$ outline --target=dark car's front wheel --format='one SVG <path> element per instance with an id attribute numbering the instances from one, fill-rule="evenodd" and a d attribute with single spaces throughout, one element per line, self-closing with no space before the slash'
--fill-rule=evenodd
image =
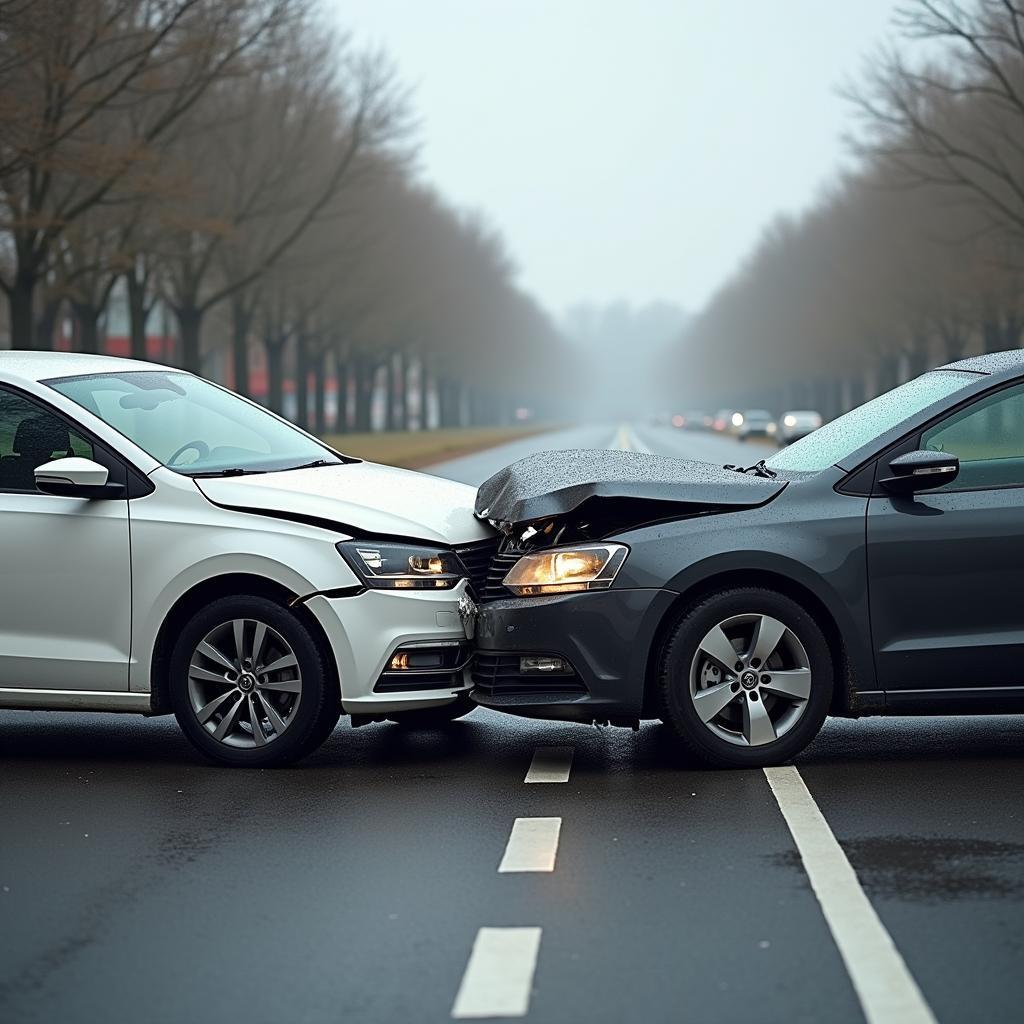
<path id="1" fill-rule="evenodd" d="M 832 660 L 827 641 L 813 617 L 796 602 L 781 594 L 761 588 L 736 588 L 711 596 L 683 613 L 669 635 L 661 659 L 659 685 L 663 720 L 671 726 L 700 760 L 717 767 L 760 767 L 782 763 L 801 751 L 818 733 L 828 712 L 833 688 Z"/>
<path id="2" fill-rule="evenodd" d="M 290 610 L 261 596 L 224 597 L 197 611 L 179 635 L 170 660 L 170 696 L 174 713 L 185 734 L 200 751 L 218 762 L 241 767 L 271 767 L 290 763 L 312 752 L 324 741 L 339 718 L 340 703 L 334 679 L 322 650 L 307 625 Z"/>

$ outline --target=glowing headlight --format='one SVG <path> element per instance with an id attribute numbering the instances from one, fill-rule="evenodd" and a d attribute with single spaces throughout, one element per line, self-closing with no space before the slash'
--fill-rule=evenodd
<path id="1" fill-rule="evenodd" d="M 733 425 L 737 427 L 742 426 L 744 421 L 744 417 L 741 413 L 737 412 L 732 415 L 731 421 Z"/>
<path id="2" fill-rule="evenodd" d="M 518 596 L 528 596 L 605 589 L 611 586 L 628 553 L 626 546 L 616 544 L 600 544 L 544 550 L 522 556 L 502 581 L 506 587 Z"/>
<path id="3" fill-rule="evenodd" d="M 766 429 L 767 433 L 771 434 L 775 433 L 777 428 L 775 422 L 771 422 L 766 425 Z"/>
<path id="4" fill-rule="evenodd" d="M 380 589 L 450 589 L 468 575 L 455 553 L 449 550 L 414 547 L 409 545 L 386 543 L 381 544 L 354 540 L 338 543 L 337 548 L 348 564 L 365 585 Z"/>
<path id="5" fill-rule="evenodd" d="M 785 426 L 790 427 L 794 427 L 796 424 L 796 417 L 791 415 L 787 415 L 784 419 Z"/>

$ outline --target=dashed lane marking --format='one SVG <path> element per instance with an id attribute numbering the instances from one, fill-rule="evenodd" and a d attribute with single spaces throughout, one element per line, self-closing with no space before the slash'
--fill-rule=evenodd
<path id="1" fill-rule="evenodd" d="M 498 868 L 498 873 L 539 872 L 550 872 L 554 871 L 562 820 L 560 817 L 533 817 L 529 818 L 516 818 L 502 860 Z"/>
<path id="2" fill-rule="evenodd" d="M 788 766 L 763 770 L 795 842 L 811 884 L 853 984 L 868 1024 L 935 1024 L 935 1019 L 912 975 L 863 890 L 850 863 L 796 768 Z"/>
<path id="3" fill-rule="evenodd" d="M 482 927 L 478 932 L 452 1011 L 452 1017 L 458 1019 L 476 1019 L 498 1017 L 522 1017 L 528 1012 L 533 978 L 543 929 L 536 927 Z"/>
<path id="4" fill-rule="evenodd" d="M 564 783 L 569 780 L 574 754 L 574 747 L 569 746 L 536 747 L 530 767 L 524 780 L 526 784 L 537 783 Z"/>

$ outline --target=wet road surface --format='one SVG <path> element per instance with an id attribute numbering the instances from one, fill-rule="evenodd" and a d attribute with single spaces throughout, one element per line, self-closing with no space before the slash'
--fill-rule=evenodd
<path id="1" fill-rule="evenodd" d="M 897 969 L 895 984 L 919 1019 L 952 1022 L 1021 1020 L 1024 982 L 1024 717 L 832 721 L 794 766 L 822 821 L 793 825 L 764 772 L 708 772 L 690 765 L 666 728 L 652 722 L 636 732 L 513 719 L 480 710 L 443 732 L 416 732 L 386 723 L 353 730 L 345 719 L 317 755 L 287 771 L 232 771 L 201 764 L 171 719 L 0 712 L 0 1022 L 441 1021 L 495 1012 L 531 1021 L 872 1021 L 899 1020 L 893 1008 L 854 987 L 857 968 Z M 540 438 L 532 447 L 624 446 L 721 461 L 754 462 L 766 452 L 722 438 L 640 426 L 624 431 L 612 424 Z M 474 482 L 523 453 L 520 444 L 458 460 L 439 471 Z M 853 885 L 887 941 L 860 951 L 850 946 L 849 886 Z M 796 844 L 814 826 L 833 837 L 852 884 L 821 848 Z M 498 941 L 497 972 L 487 944 Z"/>

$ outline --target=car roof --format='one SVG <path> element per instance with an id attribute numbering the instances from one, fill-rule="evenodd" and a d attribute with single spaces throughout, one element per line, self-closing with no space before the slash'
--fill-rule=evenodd
<path id="1" fill-rule="evenodd" d="M 961 370 L 987 374 L 996 374 L 1012 372 L 1024 372 L 1024 348 L 984 354 L 970 357 L 946 364 L 937 368 L 943 370 Z"/>
<path id="2" fill-rule="evenodd" d="M 150 370 L 165 371 L 173 368 L 152 362 L 95 354 L 45 351 L 7 350 L 0 352 L 0 375 L 10 379 L 36 383 L 55 377 Z"/>

